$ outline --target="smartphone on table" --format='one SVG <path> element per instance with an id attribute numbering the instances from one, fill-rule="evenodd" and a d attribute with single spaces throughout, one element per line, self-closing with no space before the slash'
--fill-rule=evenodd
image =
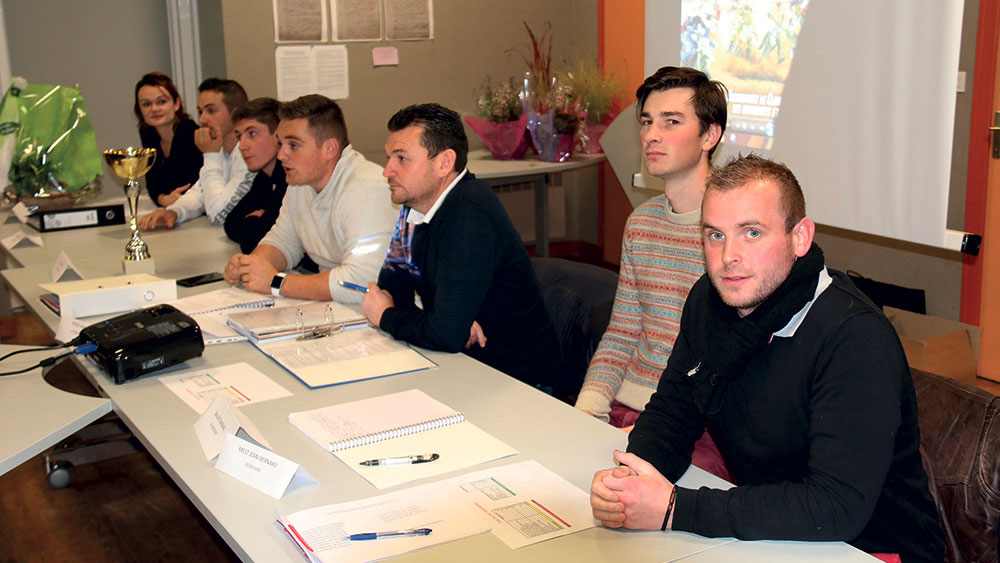
<path id="1" fill-rule="evenodd" d="M 177 280 L 177 284 L 186 287 L 193 287 L 219 281 L 223 279 L 223 274 L 218 272 L 211 272 L 213 273 L 202 274 L 180 279 Z"/>

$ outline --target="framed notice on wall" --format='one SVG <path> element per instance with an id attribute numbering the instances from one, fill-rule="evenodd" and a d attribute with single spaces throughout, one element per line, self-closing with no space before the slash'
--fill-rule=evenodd
<path id="1" fill-rule="evenodd" d="M 433 7 L 432 0 L 385 0 L 385 16 L 386 40 L 427 40 L 433 38 Z"/>
<path id="2" fill-rule="evenodd" d="M 273 0 L 273 11 L 275 42 L 304 42 L 317 43 L 329 40 L 329 34 L 327 25 L 326 0 Z"/>
<path id="3" fill-rule="evenodd" d="M 381 19 L 381 4 L 379 0 L 330 0 L 331 12 L 333 20 L 333 40 L 337 42 L 360 41 L 377 41 L 382 38 Z"/>

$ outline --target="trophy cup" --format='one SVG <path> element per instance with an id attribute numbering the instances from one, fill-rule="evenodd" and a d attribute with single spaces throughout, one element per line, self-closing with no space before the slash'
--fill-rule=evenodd
<path id="1" fill-rule="evenodd" d="M 129 224 L 131 236 L 125 247 L 125 255 L 123 259 L 123 269 L 125 274 L 154 273 L 155 267 L 145 242 L 140 238 L 136 218 L 141 187 L 138 179 L 146 174 L 154 162 L 157 149 L 128 147 L 124 149 L 110 149 L 103 152 L 106 161 L 111 169 L 120 177 L 127 179 L 125 189 L 131 217 Z"/>

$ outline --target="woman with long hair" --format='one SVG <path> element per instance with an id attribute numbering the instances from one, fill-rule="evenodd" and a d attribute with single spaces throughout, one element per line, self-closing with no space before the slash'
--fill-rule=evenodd
<path id="1" fill-rule="evenodd" d="M 153 166 L 145 176 L 149 195 L 156 205 L 166 207 L 178 199 L 198 179 L 203 155 L 194 142 L 194 131 L 199 127 L 184 111 L 183 103 L 175 86 L 169 76 L 158 72 L 151 72 L 143 76 L 136 84 L 134 111 L 137 118 L 142 147 L 157 149 L 157 154 Z"/>

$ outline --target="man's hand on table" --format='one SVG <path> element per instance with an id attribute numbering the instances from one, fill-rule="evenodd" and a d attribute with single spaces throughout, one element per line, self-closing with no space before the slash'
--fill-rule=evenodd
<path id="1" fill-rule="evenodd" d="M 607 527 L 614 528 L 623 527 L 631 529 L 659 530 L 662 526 L 673 485 L 650 464 L 633 454 L 615 450 L 614 455 L 620 466 L 595 473 L 591 489 L 591 504 L 594 517 Z"/>
<path id="2" fill-rule="evenodd" d="M 223 276 L 225 280 L 232 285 L 236 285 L 242 282 L 245 288 L 258 293 L 271 294 L 271 282 L 278 270 L 267 260 L 259 256 L 251 254 L 234 254 L 227 263 Z"/>
<path id="3" fill-rule="evenodd" d="M 138 225 L 141 230 L 153 230 L 162 224 L 166 229 L 171 229 L 175 226 L 178 216 L 176 212 L 162 208 L 158 208 L 140 219 Z"/>

